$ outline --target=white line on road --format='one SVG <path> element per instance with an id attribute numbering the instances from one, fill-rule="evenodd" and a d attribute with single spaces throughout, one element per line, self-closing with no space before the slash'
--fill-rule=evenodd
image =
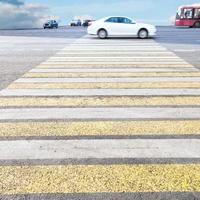
<path id="1" fill-rule="evenodd" d="M 186 65 L 191 66 L 191 65 L 184 61 L 170 61 L 172 62 L 166 61 L 154 61 L 156 60 L 148 61 L 131 61 L 133 62 L 128 61 L 124 61 L 122 62 L 118 60 L 108 61 L 92 61 L 94 60 L 88 61 L 79 61 L 73 60 L 75 61 L 47 61 L 40 64 L 43 65 L 41 64 L 46 65 L 52 64 L 56 65 L 58 64 L 61 65 L 66 65 L 64 64 L 72 65 L 72 66 L 76 64 L 80 65 L 89 64 L 101 64 L 103 68 L 103 66 L 109 64 L 118 64 L 119 66 L 122 65 L 133 65 L 131 66 L 138 65 L 146 64 L 149 65 L 164 65 L 162 64 L 169 65 L 175 65 L 177 64 L 184 65 L 182 64 Z"/>
<path id="2" fill-rule="evenodd" d="M 119 140 L 114 139 L 112 140 L 33 140 L 29 141 L 25 140 L 17 141 L 0 141 L 0 160 L 23 160 L 60 159 L 78 159 L 97 158 L 101 159 L 110 158 L 200 158 L 200 140 L 196 139 L 163 139 L 155 140 L 151 139 Z"/>
<path id="3" fill-rule="evenodd" d="M 200 82 L 200 77 L 162 77 L 150 78 L 142 77 L 140 78 L 21 78 L 15 81 L 15 83 L 92 83 L 90 84 L 95 83 L 140 83 L 147 82 L 151 83 L 156 82 Z"/>
<path id="4" fill-rule="evenodd" d="M 0 92 L 0 96 L 175 96 L 184 96 L 190 95 L 195 96 L 200 96 L 200 89 L 6 89 L 1 91 Z"/>
<path id="5" fill-rule="evenodd" d="M 86 51 L 88 52 L 83 51 L 71 52 L 72 51 L 67 52 L 66 50 L 65 52 L 61 51 L 63 52 L 58 52 L 57 55 L 67 55 L 71 56 L 80 55 L 97 55 L 101 56 L 108 55 L 129 55 L 130 57 L 130 54 L 135 55 L 160 55 L 158 56 L 163 55 L 173 56 L 176 54 L 169 52 L 151 52 L 153 51 L 145 52 L 140 51 L 142 52 L 136 51 L 138 52 L 127 51 L 119 52 L 121 51 L 103 52 L 104 51 L 100 52 L 96 51 L 97 52 L 91 51 Z"/>
<path id="6" fill-rule="evenodd" d="M 197 50 L 191 49 L 178 49 L 174 50 L 174 52 L 195 52 Z"/>
<path id="7" fill-rule="evenodd" d="M 139 60 L 143 59 L 142 60 L 146 59 L 151 60 L 151 59 L 156 60 L 174 60 L 172 61 L 177 60 L 182 60 L 182 59 L 176 56 L 161 56 L 163 57 L 159 56 L 160 57 L 156 56 L 136 56 L 138 57 L 134 56 L 116 56 L 118 57 L 114 56 L 115 57 L 108 56 L 110 57 L 106 56 L 102 56 L 94 57 L 96 56 L 89 57 L 91 56 L 83 57 L 79 56 L 69 57 L 63 57 L 59 56 L 61 57 L 52 57 L 48 59 L 51 60 L 61 60 L 59 61 L 64 60 L 81 60 L 79 61 L 84 60 L 82 61 L 89 60 L 87 61 L 94 60 L 96 61 L 101 60 L 114 60 L 112 59 L 117 60 L 121 60 L 130 61 L 134 60 L 133 61 L 138 59 Z"/>
<path id="8" fill-rule="evenodd" d="M 100 119 L 119 120 L 131 119 L 136 120 L 151 119 L 195 119 L 200 118 L 200 108 L 168 108 L 170 107 L 165 108 L 155 107 L 151 108 L 147 107 L 125 107 L 121 108 L 111 107 L 107 107 L 103 108 L 28 108 L 4 109 L 0 109 L 0 120 L 51 120 L 49 119 L 58 120 L 60 119 L 65 120 L 85 120 L 89 119 L 96 120 Z"/>
<path id="9" fill-rule="evenodd" d="M 77 72 L 81 73 L 85 73 L 92 72 L 90 73 L 106 72 L 111 73 L 122 72 L 126 73 L 133 72 L 191 72 L 197 71 L 198 72 L 199 70 L 195 68 L 94 68 L 96 69 L 92 68 L 76 69 L 78 68 L 70 69 L 58 69 L 60 68 L 54 69 L 36 69 L 38 68 L 30 70 L 31 73 L 59 73 L 64 72 L 77 73 Z"/>

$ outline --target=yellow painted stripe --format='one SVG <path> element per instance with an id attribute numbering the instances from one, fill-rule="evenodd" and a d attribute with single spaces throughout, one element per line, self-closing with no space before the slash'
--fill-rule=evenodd
<path id="1" fill-rule="evenodd" d="M 142 135 L 200 135 L 200 120 L 186 121 L 175 121 L 106 121 L 70 122 L 27 122 L 5 123 L 0 123 L 0 137 L 16 137 L 33 136 L 37 137 L 52 136 L 104 136 L 109 135 L 113 136 Z"/>
<path id="2" fill-rule="evenodd" d="M 142 88 L 200 88 L 200 82 L 189 82 L 191 83 L 185 82 L 154 82 L 156 83 L 150 82 L 145 82 L 141 83 L 14 83 L 8 86 L 9 89 L 123 89 Z"/>
<path id="3" fill-rule="evenodd" d="M 108 64 L 99 64 L 97 63 L 93 64 L 87 63 L 89 64 L 72 64 L 74 63 L 66 64 L 54 64 L 48 63 L 50 64 L 42 64 L 37 67 L 38 68 L 87 68 L 91 67 L 93 68 L 97 67 L 106 68 L 114 67 L 118 68 L 127 67 L 129 68 L 134 67 L 159 67 L 157 68 L 164 67 L 172 68 L 183 67 L 193 67 L 192 65 L 188 64 L 163 64 L 165 63 L 160 64 L 152 63 L 147 64 L 143 63 L 133 64 L 135 63 L 129 64 L 114 64 L 116 63 Z"/>
<path id="4" fill-rule="evenodd" d="M 4 97 L 0 98 L 0 107 L 13 106 L 76 106 L 130 106 L 145 106 L 152 105 L 150 106 L 163 105 L 168 105 L 175 106 L 182 105 L 180 106 L 195 105 L 200 105 L 200 97 L 197 96 L 193 97 L 189 97 L 183 96 L 185 97 L 79 97 L 79 98 L 61 97 L 57 98 L 53 97 L 39 97 L 35 98 L 31 97 L 20 97 L 8 98 Z"/>
<path id="5" fill-rule="evenodd" d="M 116 77 L 200 77 L 200 72 L 177 72 L 169 73 L 165 72 L 161 73 L 160 72 L 157 72 L 153 73 L 28 73 L 23 76 L 25 78 L 69 78 L 87 78 L 103 77 L 113 78 Z"/>
<path id="6" fill-rule="evenodd" d="M 104 192 L 108 193 L 137 192 L 200 192 L 200 164 L 187 164 L 183 165 L 175 164 L 157 165 L 92 165 L 86 166 L 82 165 L 76 166 L 69 165 L 65 166 L 12 166 L 0 167 L 0 192 L 2 195 L 9 194 L 23 194 L 46 193 L 100 193 Z"/>

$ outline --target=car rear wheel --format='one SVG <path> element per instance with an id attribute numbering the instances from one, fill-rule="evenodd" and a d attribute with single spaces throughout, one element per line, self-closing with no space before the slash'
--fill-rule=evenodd
<path id="1" fill-rule="evenodd" d="M 104 29 L 102 29 L 98 31 L 98 37 L 101 39 L 106 39 L 107 37 L 107 31 Z"/>
<path id="2" fill-rule="evenodd" d="M 200 21 L 199 21 L 195 23 L 194 26 L 196 28 L 200 28 Z"/>
<path id="3" fill-rule="evenodd" d="M 141 29 L 138 33 L 138 37 L 141 39 L 145 39 L 148 38 L 148 31 L 145 29 Z"/>

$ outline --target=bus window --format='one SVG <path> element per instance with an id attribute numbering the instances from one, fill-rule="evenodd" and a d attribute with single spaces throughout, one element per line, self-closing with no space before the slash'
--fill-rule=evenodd
<path id="1" fill-rule="evenodd" d="M 176 19 L 181 19 L 182 11 L 182 9 L 180 7 L 177 12 Z"/>
<path id="2" fill-rule="evenodd" d="M 188 8 L 184 9 L 184 18 L 187 19 L 192 19 L 193 17 L 193 9 L 186 9 Z"/>
<path id="3" fill-rule="evenodd" d="M 200 19 L 200 8 L 196 8 L 194 12 L 194 18 L 196 19 Z"/>

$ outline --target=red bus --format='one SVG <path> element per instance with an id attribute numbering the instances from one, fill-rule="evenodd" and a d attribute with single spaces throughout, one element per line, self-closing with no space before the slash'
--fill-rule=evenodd
<path id="1" fill-rule="evenodd" d="M 200 28 L 200 6 L 196 7 L 198 6 L 183 6 L 185 7 L 180 7 L 177 12 L 176 17 L 175 25 L 178 26 L 184 26 L 191 27 Z"/>

